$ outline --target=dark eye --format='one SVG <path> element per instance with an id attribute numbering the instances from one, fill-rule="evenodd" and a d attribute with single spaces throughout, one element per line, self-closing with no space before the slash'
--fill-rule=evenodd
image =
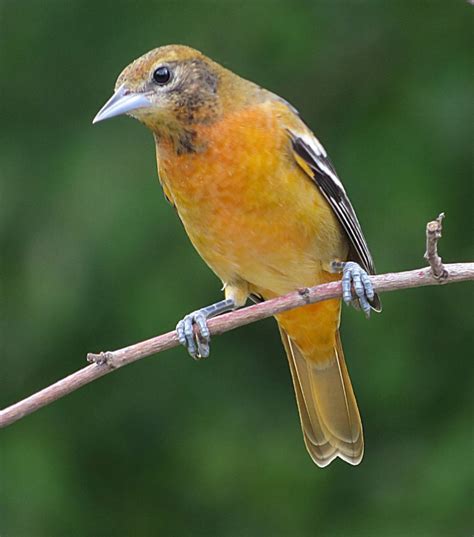
<path id="1" fill-rule="evenodd" d="M 165 66 L 160 66 L 155 70 L 153 74 L 153 78 L 156 83 L 160 85 L 164 85 L 165 84 L 170 80 L 171 74 L 169 68 Z"/>

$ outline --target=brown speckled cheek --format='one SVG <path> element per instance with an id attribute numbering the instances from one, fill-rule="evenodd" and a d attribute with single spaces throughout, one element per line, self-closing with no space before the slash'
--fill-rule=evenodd
<path id="1" fill-rule="evenodd" d="M 187 124 L 200 123 L 209 123 L 216 119 L 217 115 L 218 98 L 217 94 L 218 80 L 217 75 L 211 72 L 207 64 L 200 60 L 191 60 L 180 64 L 177 68 L 177 73 L 178 81 L 174 87 L 169 93 L 170 100 L 172 101 L 174 113 L 177 119 L 182 122 Z"/>

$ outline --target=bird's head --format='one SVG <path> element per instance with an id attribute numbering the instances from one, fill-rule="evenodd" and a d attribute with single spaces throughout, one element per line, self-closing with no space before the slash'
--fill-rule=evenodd
<path id="1" fill-rule="evenodd" d="M 179 45 L 169 45 L 152 50 L 134 61 L 124 69 L 117 79 L 114 94 L 93 119 L 94 123 L 125 113 L 141 121 L 158 135 L 171 133 L 200 124 L 209 124 L 218 118 L 224 101 L 235 101 L 232 96 L 237 88 L 242 83 L 253 85 L 227 70 L 192 48 Z"/>

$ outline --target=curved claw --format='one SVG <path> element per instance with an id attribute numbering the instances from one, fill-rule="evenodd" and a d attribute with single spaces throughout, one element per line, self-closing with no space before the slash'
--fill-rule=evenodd
<path id="1" fill-rule="evenodd" d="M 210 333 L 207 324 L 207 316 L 202 310 L 198 310 L 187 315 L 177 323 L 176 330 L 180 344 L 181 344 L 187 348 L 189 354 L 195 359 L 205 358 L 209 356 L 210 348 Z M 195 324 L 198 330 L 196 334 L 194 328 Z"/>
<path id="2" fill-rule="evenodd" d="M 350 304 L 354 300 L 352 295 L 352 287 L 353 285 L 357 297 L 354 301 L 359 301 L 358 302 L 366 317 L 370 316 L 371 307 L 369 300 L 373 300 L 375 293 L 371 281 L 366 271 L 360 267 L 361 266 L 354 262 L 348 262 L 344 264 L 342 283 L 343 293 L 343 299 L 346 304 Z"/>

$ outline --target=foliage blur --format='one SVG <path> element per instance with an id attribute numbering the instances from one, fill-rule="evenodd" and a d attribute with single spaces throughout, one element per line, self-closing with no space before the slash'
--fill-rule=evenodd
<path id="1" fill-rule="evenodd" d="M 112 92 L 116 76 L 127 63 L 149 49 L 168 43 L 186 43 L 291 101 L 325 144 L 354 202 L 380 272 L 409 269 L 423 265 L 425 222 L 446 211 L 445 232 L 440 248 L 446 262 L 471 258 L 473 109 L 472 6 L 465 2 L 282 1 L 54 2 L 4 0 L 0 5 L 0 214 L 2 302 L 1 406 L 6 406 L 83 366 L 86 352 L 118 348 L 168 330 L 187 312 L 220 298 L 220 284 L 192 249 L 173 210 L 166 204 L 158 185 L 152 137 L 139 123 L 123 117 L 93 127 L 90 120 Z M 348 362 L 365 424 L 366 455 L 359 468 L 337 461 L 323 471 L 311 463 L 303 444 L 286 360 L 272 319 L 214 339 L 211 359 L 195 364 L 180 348 L 142 361 L 106 377 L 5 429 L 1 434 L 1 536 L 16 537 L 195 535 L 242 536 L 427 536 L 466 535 L 472 528 L 472 351 L 469 284 L 384 294 L 384 312 L 366 322 L 361 314 L 345 309 L 342 331 Z"/>

